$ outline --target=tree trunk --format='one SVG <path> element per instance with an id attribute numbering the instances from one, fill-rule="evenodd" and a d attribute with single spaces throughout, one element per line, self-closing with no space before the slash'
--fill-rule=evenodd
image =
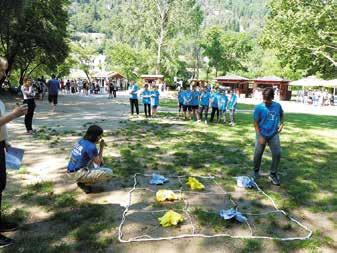
<path id="1" fill-rule="evenodd" d="M 165 21 L 161 20 L 160 37 L 159 35 L 158 42 L 157 58 L 157 62 L 156 73 L 157 75 L 160 74 L 161 64 L 161 51 L 164 38 L 164 29 L 163 25 L 164 26 L 163 22 Z"/>

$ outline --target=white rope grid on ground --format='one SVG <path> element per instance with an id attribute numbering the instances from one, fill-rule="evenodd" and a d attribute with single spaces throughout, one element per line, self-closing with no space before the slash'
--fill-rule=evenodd
<path id="1" fill-rule="evenodd" d="M 192 221 L 191 215 L 188 210 L 188 202 L 183 198 L 182 198 L 185 204 L 183 211 L 188 218 L 192 227 L 192 234 L 183 234 L 175 236 L 161 237 L 155 238 L 145 234 L 134 238 L 131 238 L 127 240 L 123 239 L 123 234 L 122 230 L 128 213 L 131 205 L 131 197 L 132 193 L 137 189 L 150 190 L 148 191 L 155 192 L 148 188 L 137 188 L 137 176 L 151 177 L 153 175 L 137 173 L 133 176 L 134 180 L 134 184 L 132 189 L 128 193 L 128 202 L 122 215 L 122 219 L 118 229 L 118 238 L 120 242 L 125 243 L 135 242 L 156 241 L 169 240 L 185 238 L 190 238 L 197 237 L 206 238 L 227 237 L 235 239 L 263 239 L 285 241 L 302 240 L 306 240 L 310 238 L 312 234 L 312 230 L 307 227 L 294 218 L 290 217 L 285 211 L 278 208 L 275 202 L 272 197 L 267 194 L 254 182 L 256 188 L 258 192 L 262 194 L 271 201 L 272 205 L 276 210 L 259 213 L 242 213 L 243 215 L 250 216 L 259 216 L 266 215 L 274 213 L 280 213 L 286 216 L 286 217 L 309 233 L 305 236 L 299 237 L 284 237 L 286 238 L 267 236 L 262 236 L 254 235 L 253 231 L 247 219 L 246 223 L 250 231 L 250 235 L 248 236 L 243 235 L 243 236 L 232 235 L 225 233 L 210 235 L 195 233 L 195 227 Z M 208 195 L 212 194 L 225 195 L 229 195 L 230 193 L 225 191 L 215 180 L 216 176 L 194 176 L 196 177 L 206 179 L 213 179 L 215 184 L 221 189 L 222 193 L 200 192 L 184 191 L 184 192 Z M 154 210 L 150 211 L 138 210 L 135 212 L 140 213 L 154 213 L 165 212 L 169 209 L 165 209 L 163 210 Z M 180 179 L 188 177 L 186 176 L 173 176 L 172 178 L 178 178 L 182 186 L 183 185 Z M 180 192 L 180 196 L 182 196 L 183 191 L 182 188 L 179 190 L 173 190 L 176 192 Z M 230 201 L 236 206 L 238 205 L 229 197 Z"/>

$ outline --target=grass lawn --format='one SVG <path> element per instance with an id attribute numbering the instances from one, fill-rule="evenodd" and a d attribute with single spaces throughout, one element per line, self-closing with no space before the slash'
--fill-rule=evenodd
<path id="1" fill-rule="evenodd" d="M 175 114 L 161 113 L 158 118 L 150 121 L 138 119 L 122 122 L 122 127 L 112 133 L 108 133 L 109 137 L 115 139 L 107 147 L 106 166 L 112 168 L 119 181 L 127 186 L 131 186 L 130 178 L 135 172 L 157 171 L 168 174 L 221 174 L 225 179 L 222 183 L 225 190 L 230 190 L 234 187 L 230 180 L 233 176 L 244 175 L 251 173 L 254 147 L 254 135 L 250 113 L 238 113 L 237 118 L 237 126 L 233 128 L 217 124 L 207 126 L 193 122 L 177 119 Z M 80 199 L 81 192 L 77 191 L 54 194 L 54 182 L 43 182 L 23 188 L 16 182 L 10 182 L 16 186 L 5 192 L 4 203 L 5 212 L 10 219 L 18 220 L 24 224 L 21 231 L 16 234 L 18 243 L 2 252 L 104 252 L 119 244 L 117 240 L 117 229 L 123 209 L 116 205 L 91 203 Z M 261 187 L 275 198 L 279 207 L 299 216 L 304 210 L 330 220 L 335 236 L 337 232 L 337 172 L 336 168 L 337 148 L 337 117 L 296 114 L 287 114 L 285 129 L 281 136 L 282 154 L 280 169 L 282 184 L 280 188 L 270 185 L 265 178 L 261 179 Z M 283 253 L 303 250 L 307 252 L 323 252 L 327 248 L 333 251 L 337 249 L 337 243 L 333 237 L 333 233 L 326 234 L 322 228 L 311 227 L 314 233 L 310 240 L 287 242 L 252 240 L 239 240 L 232 252 L 260 252 L 266 244 L 271 244 Z M 201 224 L 215 225 L 216 229 L 221 229 L 214 215 L 208 217 L 204 210 L 196 209 L 195 213 Z M 41 222 L 33 223 L 29 222 L 35 210 L 39 210 L 47 215 Z M 267 173 L 271 162 L 271 153 L 266 150 L 263 161 L 263 172 Z M 163 100 L 160 106 L 176 107 L 174 100 Z M 46 131 L 39 131 L 45 141 L 55 141 L 44 136 Z M 62 134 L 72 136 L 72 132 Z M 271 224 L 277 224 L 271 218 Z M 29 173 L 25 170 L 18 173 Z"/>

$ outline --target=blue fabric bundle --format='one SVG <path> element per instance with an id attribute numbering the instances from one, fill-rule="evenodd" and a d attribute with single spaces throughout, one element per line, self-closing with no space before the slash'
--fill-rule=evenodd
<path id="1" fill-rule="evenodd" d="M 153 173 L 150 182 L 151 185 L 161 185 L 169 181 L 168 179 L 163 176 L 162 176 L 158 174 Z"/>
<path id="2" fill-rule="evenodd" d="M 226 220 L 233 219 L 233 218 L 237 220 L 238 222 L 242 223 L 247 221 L 247 218 L 244 216 L 238 211 L 234 208 L 230 208 L 232 209 L 224 210 L 220 210 L 220 217 L 221 217 Z"/>
<path id="3" fill-rule="evenodd" d="M 237 184 L 239 187 L 248 188 L 254 188 L 255 184 L 254 180 L 251 178 L 247 176 L 241 176 L 237 177 Z"/>

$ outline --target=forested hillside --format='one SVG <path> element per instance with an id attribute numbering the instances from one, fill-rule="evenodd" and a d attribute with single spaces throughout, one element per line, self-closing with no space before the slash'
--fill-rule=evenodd
<path id="1" fill-rule="evenodd" d="M 204 17 L 203 24 L 203 28 L 211 27 L 215 25 L 222 27 L 226 30 L 243 31 L 256 33 L 260 31 L 264 23 L 264 18 L 267 12 L 266 5 L 267 0 L 198 0 Z M 123 9 L 130 5 L 130 0 L 73 0 L 72 5 L 70 10 L 71 18 L 70 18 L 72 30 L 80 32 L 103 32 L 111 35 L 113 31 L 109 31 L 110 24 L 116 20 Z M 130 12 L 130 20 L 135 18 Z"/>

